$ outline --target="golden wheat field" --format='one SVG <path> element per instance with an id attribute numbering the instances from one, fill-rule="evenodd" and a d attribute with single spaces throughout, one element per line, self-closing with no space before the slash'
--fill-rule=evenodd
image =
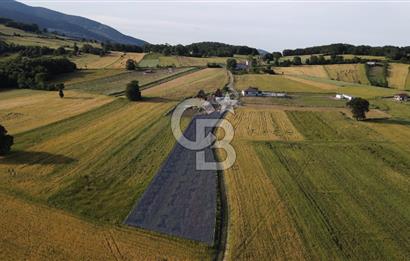
<path id="1" fill-rule="evenodd" d="M 325 65 L 324 67 L 330 79 L 338 81 L 348 82 L 353 83 L 364 84 L 368 85 L 370 83 L 366 75 L 365 66 L 362 64 L 338 64 L 336 65 Z"/>
<path id="2" fill-rule="evenodd" d="M 148 97 L 159 97 L 168 99 L 173 100 L 180 100 L 184 98 L 191 97 L 195 96 L 200 90 L 204 90 L 206 92 L 214 92 L 217 88 L 222 89 L 228 82 L 228 75 L 224 69 L 213 69 L 209 68 L 184 76 L 180 77 L 176 79 L 153 87 L 143 91 L 142 94 Z"/>
<path id="3" fill-rule="evenodd" d="M 406 89 L 406 80 L 408 76 L 409 72 L 409 65 L 403 64 L 390 63 L 389 66 L 388 78 L 387 78 L 389 86 L 390 87 L 402 90 Z"/>
<path id="4" fill-rule="evenodd" d="M 80 114 L 98 107 L 112 101 L 112 98 L 106 96 L 89 94 L 72 91 L 65 91 L 65 99 L 60 99 L 57 92 L 36 91 L 14 90 L 0 95 L 0 121 L 10 133 L 15 134 L 45 125 L 70 117 Z"/>
<path id="5" fill-rule="evenodd" d="M 203 246 L 185 241 L 154 234 L 135 229 L 131 229 L 92 224 L 61 211 L 31 202 L 26 202 L 4 194 L 0 192 L 0 204 L 2 208 L 2 215 L 0 222 L 1 239 L 0 244 L 0 260 L 42 260 L 46 259 L 75 260 L 197 260 L 210 257 L 210 250 Z"/>
<path id="6" fill-rule="evenodd" d="M 283 67 L 276 67 L 274 68 L 275 72 L 282 73 L 286 75 L 295 75 L 310 76 L 322 78 L 329 78 L 327 72 L 322 65 L 314 65 L 310 66 L 303 66 Z"/>

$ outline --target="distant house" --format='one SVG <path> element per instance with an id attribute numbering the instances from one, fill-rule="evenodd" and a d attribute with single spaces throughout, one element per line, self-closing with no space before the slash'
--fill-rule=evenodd
<path id="1" fill-rule="evenodd" d="M 394 100 L 399 101 L 408 101 L 409 97 L 409 95 L 405 93 L 400 93 L 402 94 L 397 94 L 394 96 Z"/>
<path id="2" fill-rule="evenodd" d="M 287 97 L 287 94 L 285 93 L 279 93 L 273 92 L 261 91 L 257 88 L 255 87 L 250 87 L 245 90 L 242 91 L 242 96 L 259 97 Z"/>
<path id="3" fill-rule="evenodd" d="M 254 87 L 250 87 L 248 88 L 247 89 L 242 91 L 242 96 L 263 96 L 261 95 L 262 93 L 258 88 Z"/>
<path id="4" fill-rule="evenodd" d="M 376 66 L 377 64 L 377 63 L 373 61 L 370 61 L 366 63 L 367 65 L 372 66 Z"/>
<path id="5" fill-rule="evenodd" d="M 241 71 L 248 70 L 249 68 L 249 67 L 248 63 L 237 63 L 236 67 L 235 69 L 239 71 Z"/>
<path id="6" fill-rule="evenodd" d="M 336 94 L 336 97 L 335 98 L 339 100 L 344 100 L 342 99 L 348 100 L 349 100 L 349 101 L 353 99 L 354 97 L 348 95 L 342 94 Z"/>

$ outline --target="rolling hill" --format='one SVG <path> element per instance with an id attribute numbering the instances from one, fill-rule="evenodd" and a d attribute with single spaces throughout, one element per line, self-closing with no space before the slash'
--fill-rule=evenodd
<path id="1" fill-rule="evenodd" d="M 83 38 L 97 40 L 103 42 L 109 41 L 124 44 L 136 45 L 140 46 L 146 43 L 145 41 L 128 36 L 121 33 L 113 28 L 95 21 L 82 17 L 65 14 L 41 7 L 34 7 L 23 4 L 13 0 L 2 0 L 0 4 L 0 17 L 3 17 L 26 23 L 33 23 L 37 24 L 42 28 L 46 28 L 50 31 L 55 31 L 68 36 L 78 38 Z"/>

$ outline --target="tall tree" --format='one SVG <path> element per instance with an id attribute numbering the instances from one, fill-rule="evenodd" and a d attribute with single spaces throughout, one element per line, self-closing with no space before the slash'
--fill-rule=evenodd
<path id="1" fill-rule="evenodd" d="M 369 105 L 370 105 L 368 101 L 362 98 L 354 98 L 348 102 L 347 105 L 347 106 L 351 108 L 353 116 L 356 120 L 362 120 L 366 119 L 366 112 L 369 112 Z"/>
<path id="2" fill-rule="evenodd" d="M 141 93 L 139 87 L 139 82 L 135 80 L 127 84 L 126 91 L 126 97 L 131 101 L 136 101 L 141 100 Z"/>
<path id="3" fill-rule="evenodd" d="M 237 66 L 237 62 L 236 59 L 230 58 L 228 59 L 227 60 L 227 69 L 231 71 L 235 70 Z"/>

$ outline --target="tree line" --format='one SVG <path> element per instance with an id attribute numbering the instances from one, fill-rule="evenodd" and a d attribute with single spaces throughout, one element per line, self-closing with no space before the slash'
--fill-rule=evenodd
<path id="1" fill-rule="evenodd" d="M 283 56 L 313 55 L 314 54 L 340 55 L 345 54 L 361 55 L 378 56 L 384 56 L 390 59 L 395 60 L 410 60 L 409 56 L 410 54 L 410 46 L 405 47 L 389 46 L 374 47 L 366 45 L 361 45 L 357 46 L 348 44 L 337 43 L 337 44 L 324 45 L 305 48 L 289 49 L 285 49 L 283 52 Z"/>
<path id="2" fill-rule="evenodd" d="M 257 55 L 260 53 L 254 48 L 243 46 L 236 46 L 222 43 L 214 42 L 202 42 L 198 43 L 194 43 L 189 45 L 182 45 L 156 44 L 147 44 L 143 46 L 143 52 L 151 52 L 160 53 L 166 56 L 171 55 L 185 56 L 196 57 L 210 57 L 214 56 L 219 57 L 232 57 L 235 55 Z"/>
<path id="3" fill-rule="evenodd" d="M 28 24 L 14 21 L 14 20 L 6 18 L 0 17 L 0 24 L 2 24 L 8 27 L 19 29 L 27 32 L 38 33 L 42 33 L 39 26 L 36 24 Z"/>
<path id="4" fill-rule="evenodd" d="M 33 58 L 20 56 L 12 60 L 1 64 L 0 65 L 0 89 L 9 88 L 23 88 L 49 90 L 59 90 L 65 88 L 60 84 L 51 84 L 47 82 L 55 76 L 64 73 L 72 72 L 76 70 L 76 64 L 65 58 L 45 57 Z"/>

